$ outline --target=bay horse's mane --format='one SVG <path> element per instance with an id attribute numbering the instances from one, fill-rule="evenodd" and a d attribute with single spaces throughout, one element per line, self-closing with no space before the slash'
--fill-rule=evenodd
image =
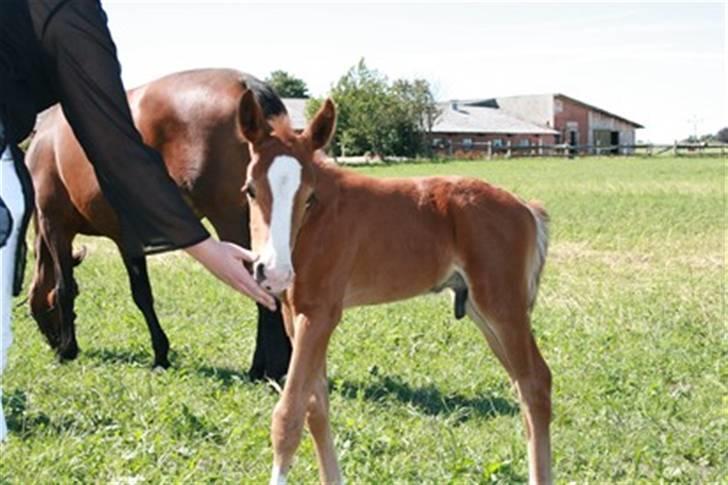
<path id="1" fill-rule="evenodd" d="M 246 87 L 252 91 L 263 113 L 264 117 L 268 120 L 282 116 L 289 116 L 284 103 L 273 87 L 249 74 L 242 72 L 242 80 Z"/>
<path id="2" fill-rule="evenodd" d="M 242 83 L 253 93 L 265 119 L 267 120 L 275 134 L 283 139 L 287 139 L 295 136 L 295 132 L 291 124 L 290 117 L 284 103 L 279 95 L 272 86 L 262 81 L 247 73 L 242 73 Z"/>

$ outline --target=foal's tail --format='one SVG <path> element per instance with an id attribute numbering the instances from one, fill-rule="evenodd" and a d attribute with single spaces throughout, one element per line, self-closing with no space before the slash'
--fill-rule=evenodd
<path id="1" fill-rule="evenodd" d="M 535 240 L 533 246 L 533 254 L 527 276 L 528 279 L 529 311 L 532 310 L 535 303 L 540 281 L 540 277 L 544 266 L 548 248 L 549 236 L 549 217 L 545 209 L 540 202 L 534 201 L 530 201 L 527 205 L 533 215 L 536 229 Z"/>

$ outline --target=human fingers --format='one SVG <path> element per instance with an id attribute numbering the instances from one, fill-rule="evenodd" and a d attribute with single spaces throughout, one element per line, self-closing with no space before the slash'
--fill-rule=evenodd
<path id="1" fill-rule="evenodd" d="M 244 248 L 235 244 L 229 243 L 226 245 L 231 249 L 233 256 L 237 259 L 247 262 L 253 262 L 258 259 L 258 255 L 252 251 Z"/>
<path id="2" fill-rule="evenodd" d="M 245 275 L 241 275 L 236 281 L 236 288 L 242 292 L 268 308 L 272 311 L 276 311 L 276 303 L 274 298 L 268 293 L 263 290 L 252 278 L 245 268 L 241 268 Z"/>

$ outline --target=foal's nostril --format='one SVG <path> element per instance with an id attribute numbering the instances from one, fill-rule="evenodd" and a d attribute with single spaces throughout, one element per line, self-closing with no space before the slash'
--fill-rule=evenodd
<path id="1" fill-rule="evenodd" d="M 254 277 L 256 281 L 256 282 L 261 283 L 265 280 L 265 274 L 264 265 L 261 263 L 257 263 L 254 267 Z"/>

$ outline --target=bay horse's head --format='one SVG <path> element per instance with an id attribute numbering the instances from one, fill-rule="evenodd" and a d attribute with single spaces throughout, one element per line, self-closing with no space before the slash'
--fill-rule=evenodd
<path id="1" fill-rule="evenodd" d="M 247 171 L 247 178 L 243 189 L 247 196 L 250 210 L 252 249 L 261 256 L 254 264 L 254 276 L 258 283 L 268 291 L 274 294 L 282 293 L 293 281 L 294 273 L 291 256 L 297 235 L 306 212 L 315 200 L 315 174 L 313 161 L 317 151 L 326 146 L 334 132 L 336 114 L 333 102 L 328 98 L 303 133 L 297 134 L 290 130 L 274 130 L 265 119 L 261 109 L 252 92 L 248 90 L 242 95 L 239 114 L 240 125 L 243 136 L 249 143 L 251 158 Z"/>

